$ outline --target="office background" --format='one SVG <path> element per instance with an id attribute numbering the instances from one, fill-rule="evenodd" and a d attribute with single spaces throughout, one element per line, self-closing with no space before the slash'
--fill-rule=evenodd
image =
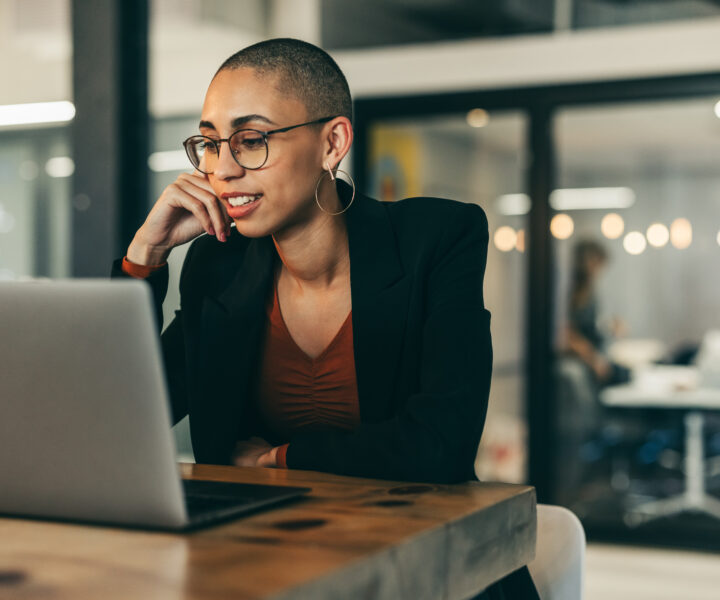
<path id="1" fill-rule="evenodd" d="M 356 144 L 346 164 L 362 191 L 386 200 L 421 194 L 479 203 L 488 214 L 491 239 L 484 293 L 491 313 L 496 358 L 489 417 L 476 465 L 480 478 L 529 482 L 537 487 L 540 500 L 568 505 L 581 517 L 591 539 L 718 550 L 720 518 L 685 512 L 639 524 L 631 517 L 634 504 L 682 492 L 685 475 L 685 426 L 682 411 L 609 408 L 602 403 L 602 387 L 565 346 L 575 245 L 582 240 L 596 240 L 608 257 L 594 294 L 607 356 L 630 371 L 657 364 L 692 365 L 720 327 L 720 107 L 720 4 L 712 1 L 519 0 L 491 3 L 439 0 L 345 2 L 340 0 L 0 0 L 0 280 L 104 275 L 162 189 L 187 167 L 180 141 L 195 131 L 206 86 L 219 63 L 236 49 L 268 37 L 292 35 L 328 48 L 347 74 L 356 102 Z M 703 429 L 705 484 L 710 495 L 720 495 L 720 417 L 709 411 Z M 174 281 L 183 258 L 181 249 L 171 258 Z M 178 300 L 172 289 L 164 310 L 170 315 Z M 183 457 L 190 451 L 178 432 Z"/>

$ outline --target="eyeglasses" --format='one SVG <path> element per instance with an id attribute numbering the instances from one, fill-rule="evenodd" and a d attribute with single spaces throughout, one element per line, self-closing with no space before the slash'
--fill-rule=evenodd
<path id="1" fill-rule="evenodd" d="M 268 139 L 270 135 L 289 131 L 293 129 L 309 125 L 324 123 L 332 120 L 336 116 L 331 116 L 312 121 L 269 131 L 264 131 L 252 129 L 241 129 L 234 132 L 226 139 L 216 139 L 201 135 L 191 136 L 182 143 L 192 164 L 198 171 L 207 174 L 213 174 L 218 160 L 222 142 L 227 142 L 233 157 L 237 164 L 246 169 L 254 170 L 259 169 L 266 163 L 269 156 Z"/>

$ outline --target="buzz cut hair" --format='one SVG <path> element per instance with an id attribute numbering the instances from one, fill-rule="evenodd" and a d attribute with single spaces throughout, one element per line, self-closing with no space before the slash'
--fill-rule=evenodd
<path id="1" fill-rule="evenodd" d="M 352 122 L 352 100 L 347 80 L 335 61 L 322 49 L 305 41 L 289 38 L 276 38 L 257 43 L 238 51 L 223 62 L 216 74 L 228 69 L 251 68 L 261 76 L 276 76 L 281 90 L 295 97 L 305 105 L 309 120 L 319 119 L 332 116 L 345 116 Z"/>

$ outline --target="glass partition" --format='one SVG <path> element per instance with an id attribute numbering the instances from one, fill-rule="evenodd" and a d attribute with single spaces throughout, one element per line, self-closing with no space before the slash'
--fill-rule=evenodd
<path id="1" fill-rule="evenodd" d="M 15 280 L 39 277 L 68 277 L 71 269 L 71 177 L 75 169 L 70 150 L 68 123 L 72 120 L 75 109 L 71 103 L 72 55 L 70 0 L 28 0 L 21 2 L 0 1 L 0 118 L 0 280 Z"/>
<path id="2" fill-rule="evenodd" d="M 558 189 L 550 196 L 554 215 L 550 226 L 555 245 L 557 294 L 556 367 L 559 497 L 592 528 L 613 529 L 650 536 L 671 531 L 682 539 L 703 539 L 720 533 L 720 351 L 720 278 L 716 277 L 720 260 L 720 126 L 718 97 L 687 100 L 606 105 L 562 110 L 557 115 Z"/>
<path id="3" fill-rule="evenodd" d="M 33 277 L 70 277 L 71 227 L 70 185 L 74 164 L 70 157 L 67 128 L 0 131 L 0 280 L 12 280 Z"/>

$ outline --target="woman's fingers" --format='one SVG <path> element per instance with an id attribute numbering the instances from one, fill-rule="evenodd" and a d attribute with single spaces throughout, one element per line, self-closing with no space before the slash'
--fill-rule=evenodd
<path id="1" fill-rule="evenodd" d="M 227 214 L 225 207 L 222 202 L 216 197 L 213 189 L 207 178 L 207 176 L 196 170 L 193 174 L 183 174 L 180 176 L 186 175 L 189 182 L 194 185 L 210 193 L 212 197 L 216 199 L 225 223 L 227 226 L 227 231 L 229 234 L 230 227 L 233 221 L 231 217 Z"/>
<path id="2" fill-rule="evenodd" d="M 213 222 L 204 203 L 195 197 L 189 194 L 182 189 L 178 189 L 175 200 L 177 206 L 186 210 L 193 214 L 200 223 L 204 230 L 210 235 L 215 235 L 216 233 L 213 226 Z"/>
<path id="3" fill-rule="evenodd" d="M 225 241 L 229 226 L 229 218 L 220 201 L 214 194 L 208 183 L 196 177 L 188 176 L 176 180 L 176 185 L 189 196 L 201 202 L 209 216 L 215 234 L 221 241 Z M 196 184 L 201 184 L 206 183 L 207 187 Z M 190 178 L 196 180 L 191 182 Z"/>
<path id="4" fill-rule="evenodd" d="M 189 241 L 198 236 L 204 230 L 210 235 L 217 236 L 218 240 L 226 241 L 230 231 L 230 219 L 222 203 L 216 196 L 206 177 L 194 174 L 184 173 L 164 190 L 135 236 L 128 251 L 132 250 L 132 255 L 138 257 L 150 255 L 166 257 L 171 249 Z"/>

